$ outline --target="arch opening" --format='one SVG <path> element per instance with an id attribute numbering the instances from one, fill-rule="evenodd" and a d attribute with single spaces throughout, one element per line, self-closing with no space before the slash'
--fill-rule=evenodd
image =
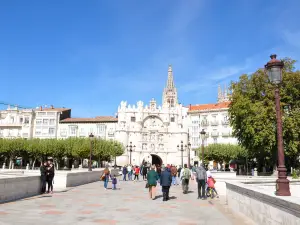
<path id="1" fill-rule="evenodd" d="M 160 156 L 159 158 L 159 156 L 155 154 L 151 154 L 152 161 L 152 165 L 157 165 L 161 166 L 163 161 L 162 160 Z"/>

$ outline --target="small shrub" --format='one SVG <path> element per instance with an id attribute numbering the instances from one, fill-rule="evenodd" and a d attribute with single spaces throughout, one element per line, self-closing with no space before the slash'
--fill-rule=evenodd
<path id="1" fill-rule="evenodd" d="M 292 179 L 298 179 L 300 174 L 300 170 L 298 170 L 294 169 L 291 175 L 292 175 Z"/>

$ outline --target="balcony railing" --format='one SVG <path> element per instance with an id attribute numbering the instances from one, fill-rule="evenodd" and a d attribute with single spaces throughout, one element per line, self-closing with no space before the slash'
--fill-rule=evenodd
<path id="1" fill-rule="evenodd" d="M 22 123 L 18 122 L 14 122 L 4 121 L 0 121 L 0 126 L 3 127 L 13 127 L 22 126 Z"/>
<path id="2" fill-rule="evenodd" d="M 222 132 L 222 136 L 225 137 L 229 137 L 230 136 L 230 132 L 228 131 L 224 131 L 226 132 Z"/>
<path id="3" fill-rule="evenodd" d="M 219 124 L 219 122 L 217 121 L 211 121 L 211 126 L 218 126 Z"/>
<path id="4" fill-rule="evenodd" d="M 227 119 L 226 121 L 222 121 L 222 125 L 228 125 L 229 123 L 229 121 Z"/>
<path id="5" fill-rule="evenodd" d="M 218 137 L 219 136 L 219 132 L 215 131 L 214 130 L 211 134 L 212 137 Z"/>
<path id="6" fill-rule="evenodd" d="M 204 127 L 209 126 L 209 122 L 206 120 L 202 120 L 201 122 L 201 126 L 203 126 Z"/>

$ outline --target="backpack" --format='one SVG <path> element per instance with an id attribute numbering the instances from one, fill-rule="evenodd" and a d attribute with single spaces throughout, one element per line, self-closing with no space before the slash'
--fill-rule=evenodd
<path id="1" fill-rule="evenodd" d="M 206 178 L 206 171 L 203 169 L 198 168 L 196 169 L 197 179 L 200 180 L 205 180 Z"/>
<path id="2" fill-rule="evenodd" d="M 183 179 L 190 179 L 191 173 L 190 175 L 190 170 L 186 168 L 185 168 L 183 172 L 183 177 L 182 175 Z"/>

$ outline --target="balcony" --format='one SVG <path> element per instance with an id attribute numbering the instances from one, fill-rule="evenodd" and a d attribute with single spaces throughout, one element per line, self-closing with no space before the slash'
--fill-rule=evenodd
<path id="1" fill-rule="evenodd" d="M 228 125 L 229 123 L 229 121 L 227 119 L 226 121 L 222 121 L 222 125 Z"/>
<path id="2" fill-rule="evenodd" d="M 229 137 L 230 136 L 230 132 L 228 131 L 224 131 L 226 132 L 222 132 L 222 136 L 225 137 Z"/>
<path id="3" fill-rule="evenodd" d="M 215 131 L 214 130 L 211 134 L 212 137 L 218 137 L 219 136 L 219 132 Z"/>
<path id="4" fill-rule="evenodd" d="M 204 127 L 205 127 L 209 126 L 209 122 L 206 120 L 202 120 L 201 122 L 201 126 Z"/>
<path id="5" fill-rule="evenodd" d="M 18 122 L 6 121 L 0 121 L 0 127 L 22 127 L 22 123 Z"/>
<path id="6" fill-rule="evenodd" d="M 211 121 L 211 126 L 218 126 L 219 124 L 219 122 L 217 121 Z"/>

